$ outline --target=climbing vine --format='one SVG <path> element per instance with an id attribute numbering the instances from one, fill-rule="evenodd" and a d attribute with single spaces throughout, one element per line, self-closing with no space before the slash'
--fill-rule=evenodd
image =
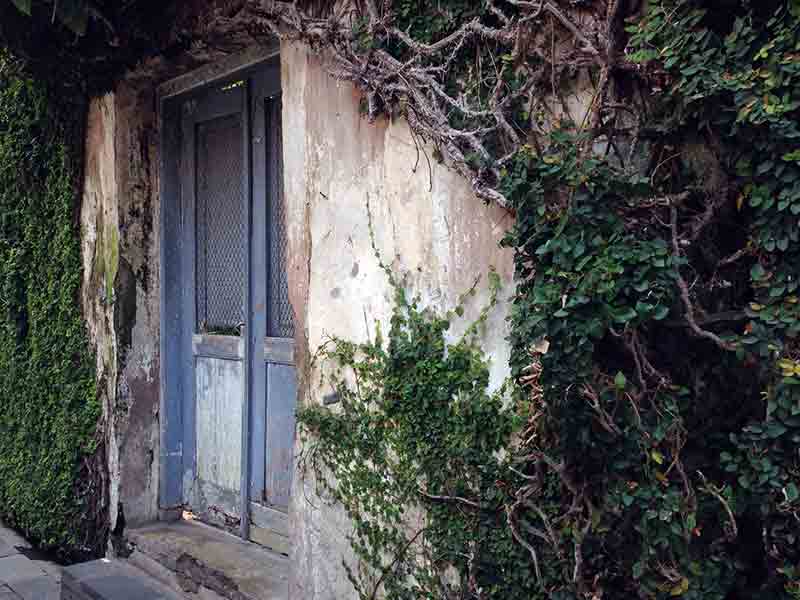
<path id="1" fill-rule="evenodd" d="M 471 181 L 479 196 L 513 209 L 517 221 L 504 242 L 515 250 L 517 291 L 512 312 L 512 370 L 518 387 L 510 405 L 493 400 L 472 370 L 448 362 L 459 353 L 442 342 L 443 322 L 400 297 L 389 339 L 358 348 L 338 342 L 332 357 L 356 371 L 357 386 L 343 384 L 346 411 L 310 408 L 301 419 L 318 440 L 317 455 L 332 476 L 333 493 L 355 520 L 353 548 L 367 569 L 352 576 L 363 598 L 374 597 L 379 586 L 389 598 L 794 598 L 800 587 L 800 456 L 800 416 L 797 289 L 800 180 L 798 157 L 798 7 L 792 2 L 730 4 L 664 0 L 643 7 L 628 2 L 446 2 L 427 9 L 413 1 L 379 7 L 367 2 L 362 19 L 346 32 L 334 17 L 291 29 L 295 35 L 332 48 L 335 72 L 367 90 L 366 112 L 401 111 L 416 132 Z M 463 393 L 426 373 L 446 373 L 480 391 L 481 429 L 461 427 Z M 463 448 L 476 462 L 464 467 Z"/>
<path id="2" fill-rule="evenodd" d="M 94 432 L 101 413 L 95 397 L 94 365 L 80 311 L 79 292 L 81 277 L 80 243 L 76 205 L 80 155 L 74 141 L 80 139 L 80 107 L 56 98 L 45 86 L 28 78 L 15 60 L 0 51 L 0 517 L 23 531 L 35 542 L 71 557 L 96 554 L 105 544 L 99 503 L 105 491 L 93 457 L 98 449 Z"/>
<path id="3" fill-rule="evenodd" d="M 509 466 L 501 456 L 518 419 L 506 401 L 506 388 L 489 392 L 489 366 L 476 341 L 495 302 L 500 278 L 491 271 L 492 301 L 459 339 L 452 340 L 451 326 L 463 313 L 474 287 L 451 312 L 440 316 L 422 307 L 419 298 L 409 298 L 402 283 L 387 266 L 382 264 L 394 292 L 395 306 L 385 340 L 379 322 L 375 338 L 360 345 L 335 337 L 324 346 L 315 359 L 330 369 L 320 385 L 332 385 L 339 400 L 336 410 L 303 409 L 298 416 L 309 438 L 303 463 L 306 467 L 326 470 L 320 481 L 324 495 L 343 504 L 353 524 L 352 545 L 363 564 L 344 563 L 352 582 L 362 598 L 377 598 L 379 590 L 394 598 L 440 597 L 443 590 L 456 590 L 459 584 L 445 571 L 455 563 L 466 577 L 483 579 L 488 568 L 498 577 L 512 576 L 523 582 L 532 576 L 521 549 L 515 547 L 500 509 L 504 493 L 498 486 Z M 484 553 L 489 546 L 497 552 Z"/>

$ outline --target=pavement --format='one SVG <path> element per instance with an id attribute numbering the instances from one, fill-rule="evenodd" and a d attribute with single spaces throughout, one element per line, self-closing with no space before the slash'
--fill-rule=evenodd
<path id="1" fill-rule="evenodd" d="M 54 563 L 40 558 L 27 541 L 0 521 L 0 600 L 59 600 L 61 596 L 61 567 Z"/>

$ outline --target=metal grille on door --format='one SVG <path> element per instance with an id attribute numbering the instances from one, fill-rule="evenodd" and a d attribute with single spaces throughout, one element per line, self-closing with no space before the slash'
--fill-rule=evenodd
<path id="1" fill-rule="evenodd" d="M 196 209 L 197 329 L 202 333 L 237 334 L 239 325 L 245 321 L 245 298 L 247 263 L 247 235 L 242 174 L 243 164 L 242 125 L 238 114 L 197 124 L 197 200 Z"/>
<path id="2" fill-rule="evenodd" d="M 269 233 L 269 300 L 270 314 L 268 318 L 267 336 L 271 337 L 294 338 L 294 319 L 289 298 L 286 265 L 288 243 L 285 222 L 285 209 L 282 180 L 283 167 L 282 152 L 281 104 L 280 96 L 266 100 L 268 138 L 267 155 L 268 162 L 267 171 L 270 204 Z"/>

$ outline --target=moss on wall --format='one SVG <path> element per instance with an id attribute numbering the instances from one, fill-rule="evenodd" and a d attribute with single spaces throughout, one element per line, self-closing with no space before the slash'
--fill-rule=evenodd
<path id="1" fill-rule="evenodd" d="M 60 95 L 24 75 L 14 60 L 0 51 L 0 517 L 23 530 L 38 545 L 57 549 L 67 557 L 97 553 L 105 544 L 102 524 L 102 469 L 98 469 L 97 425 L 101 412 L 96 396 L 94 359 L 89 348 L 78 299 L 81 280 L 80 233 L 77 216 L 83 107 L 65 104 Z"/>

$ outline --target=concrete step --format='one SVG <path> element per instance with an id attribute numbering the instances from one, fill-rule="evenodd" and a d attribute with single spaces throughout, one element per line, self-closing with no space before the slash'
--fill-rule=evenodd
<path id="1" fill-rule="evenodd" d="M 289 559 L 285 556 L 241 539 L 223 531 L 195 521 L 179 521 L 172 523 L 162 523 L 125 531 L 133 551 L 127 560 L 185 597 L 200 600 L 288 600 Z"/>
<path id="2" fill-rule="evenodd" d="M 184 596 L 176 593 L 144 572 L 123 560 L 103 559 L 70 566 L 63 569 L 61 584 L 61 600 L 185 600 Z"/>

